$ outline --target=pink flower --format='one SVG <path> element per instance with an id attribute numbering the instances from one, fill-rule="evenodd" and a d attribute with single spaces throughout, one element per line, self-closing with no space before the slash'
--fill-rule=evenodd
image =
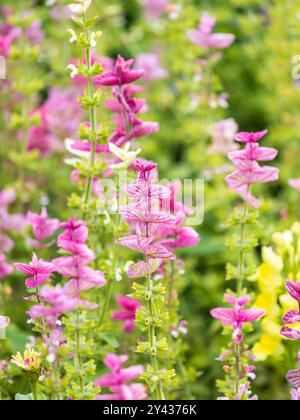
<path id="1" fill-rule="evenodd" d="M 147 394 L 146 389 L 144 385 L 140 383 L 135 383 L 127 385 L 123 385 L 116 387 L 112 387 L 112 392 L 113 390 L 114 394 L 103 394 L 96 396 L 96 400 L 109 400 L 107 401 L 114 400 L 120 401 L 125 400 L 132 400 L 136 401 L 143 400 L 147 399 Z"/>
<path id="2" fill-rule="evenodd" d="M 47 130 L 46 126 L 43 125 L 39 126 L 34 126 L 29 128 L 28 135 L 27 151 L 38 150 L 42 156 L 47 156 L 52 150 L 55 144 L 56 138 Z"/>
<path id="3" fill-rule="evenodd" d="M 160 66 L 159 57 L 158 55 L 153 53 L 148 53 L 150 54 L 140 54 L 136 59 L 135 68 L 137 69 L 141 69 L 145 72 L 143 80 L 147 82 L 150 82 L 156 80 L 164 79 L 168 76 L 168 72 Z"/>
<path id="4" fill-rule="evenodd" d="M 29 42 L 34 45 L 36 44 L 40 44 L 43 40 L 44 39 L 44 35 L 41 29 L 41 22 L 39 19 L 35 19 L 27 29 L 26 32 L 26 36 Z"/>
<path id="5" fill-rule="evenodd" d="M 242 330 L 245 323 L 250 323 L 256 321 L 265 315 L 266 311 L 265 310 L 253 309 L 245 310 L 241 308 L 244 306 L 250 301 L 250 297 L 248 296 L 244 298 L 244 301 L 239 303 L 238 304 L 238 300 L 234 300 L 229 296 L 225 294 L 225 300 L 230 300 L 231 304 L 235 307 L 234 309 L 220 308 L 212 309 L 211 314 L 214 318 L 218 320 L 225 326 L 233 326 L 234 332 L 232 338 L 235 343 L 242 343 L 244 336 L 243 338 Z M 239 307 L 241 303 L 243 305 L 240 309 Z M 238 309 L 236 308 L 238 305 Z"/>
<path id="6" fill-rule="evenodd" d="M 291 397 L 293 401 L 300 401 L 300 388 L 296 389 L 292 389 L 291 392 Z"/>
<path id="7" fill-rule="evenodd" d="M 130 70 L 135 60 L 128 60 L 126 61 L 123 57 L 119 55 L 117 60 L 113 71 L 109 71 L 101 75 L 94 78 L 94 82 L 96 86 L 120 86 L 127 85 L 141 78 L 144 74 L 144 70 Z"/>
<path id="8" fill-rule="evenodd" d="M 238 142 L 247 143 L 254 143 L 260 141 L 268 132 L 268 130 L 262 130 L 264 131 L 256 132 L 241 132 L 236 135 L 236 137 L 235 137 Z"/>
<path id="9" fill-rule="evenodd" d="M 131 266 L 130 267 L 127 271 L 127 276 L 130 278 L 138 278 L 145 277 L 154 273 L 157 271 L 161 264 L 161 260 L 159 259 L 155 259 L 149 258 L 148 262 L 143 261 L 139 261 L 139 262 Z"/>
<path id="10" fill-rule="evenodd" d="M 225 49 L 229 47 L 235 41 L 235 36 L 231 34 L 217 33 L 212 32 L 214 28 L 215 24 L 215 18 L 211 16 L 207 13 L 203 13 L 199 26 L 198 30 L 188 30 L 188 37 L 190 41 L 199 46 L 203 48 L 210 49 Z"/>
<path id="11" fill-rule="evenodd" d="M 286 289 L 289 294 L 293 299 L 297 301 L 300 306 L 300 283 L 292 282 L 293 281 L 289 281 L 287 282 L 286 283 Z"/>
<path id="12" fill-rule="evenodd" d="M 113 316 L 112 314 L 112 319 L 116 321 L 124 321 L 124 327 L 123 331 L 126 333 L 133 333 L 135 326 L 135 320 L 136 312 L 140 307 L 140 302 L 136 299 L 130 298 L 126 296 L 119 295 L 116 300 L 119 305 L 121 306 L 121 310 L 114 311 Z"/>
<path id="13" fill-rule="evenodd" d="M 149 20 L 156 19 L 160 17 L 163 13 L 167 11 L 167 7 L 169 4 L 169 0 L 143 0 L 145 12 L 145 17 Z"/>
<path id="14" fill-rule="evenodd" d="M 288 183 L 290 187 L 294 188 L 299 194 L 300 192 L 300 179 L 290 179 Z"/>
<path id="15" fill-rule="evenodd" d="M 15 268 L 26 275 L 32 276 L 25 280 L 25 284 L 28 289 L 32 289 L 38 287 L 47 281 L 51 274 L 55 271 L 55 266 L 51 263 L 45 262 L 37 258 L 36 254 L 33 253 L 32 261 L 29 265 L 27 264 L 15 263 Z"/>
<path id="16" fill-rule="evenodd" d="M 78 307 L 79 301 L 77 297 L 69 294 L 66 287 L 57 286 L 53 288 L 46 286 L 40 291 L 40 298 L 46 303 L 51 306 L 47 306 L 39 304 L 32 307 L 28 313 L 28 314 L 31 319 L 42 318 L 47 319 L 49 327 L 55 327 L 56 323 L 58 317 L 66 313 L 70 312 L 74 310 Z"/>
<path id="17" fill-rule="evenodd" d="M 268 183 L 277 181 L 279 177 L 279 169 L 269 166 L 261 166 L 257 163 L 260 161 L 268 161 L 272 160 L 277 156 L 277 152 L 275 149 L 267 148 L 262 148 L 256 144 L 267 132 L 266 130 L 258 133 L 248 133 L 244 132 L 237 134 L 236 139 L 237 141 L 247 143 L 245 150 L 229 153 L 229 157 L 232 161 L 236 168 L 236 171 L 226 177 L 226 181 L 230 189 L 235 190 L 251 207 L 258 208 L 260 205 L 260 201 L 253 196 L 250 191 L 250 186 L 252 185 Z"/>
<path id="18" fill-rule="evenodd" d="M 66 222 L 60 224 L 60 228 L 65 229 L 59 236 L 57 240 L 57 245 L 69 254 L 52 260 L 57 272 L 63 276 L 69 278 L 69 282 L 65 285 L 65 289 L 68 294 L 78 298 L 82 292 L 95 287 L 102 287 L 106 284 L 103 272 L 95 270 L 86 266 L 95 259 L 95 255 L 91 249 L 86 244 L 88 236 L 88 230 L 84 221 L 79 221 L 73 216 Z M 87 309 L 94 307 L 94 305 L 89 302 L 83 302 Z"/>
<path id="19" fill-rule="evenodd" d="M 292 370 L 288 372 L 287 377 L 288 382 L 295 387 L 295 388 L 300 389 L 300 369 L 295 369 L 297 370 Z"/>
<path id="20" fill-rule="evenodd" d="M 4 254 L 0 254 L 0 280 L 8 276 L 12 273 L 13 270 L 11 266 L 6 263 L 6 258 Z"/>
<path id="21" fill-rule="evenodd" d="M 9 318 L 4 316 L 0 316 L 0 330 L 6 329 L 9 325 L 10 324 L 10 320 Z"/>
<path id="22" fill-rule="evenodd" d="M 22 31 L 18 28 L 9 27 L 8 32 L 5 34 L 0 34 L 0 53 L 3 57 L 7 58 L 9 57 L 11 48 L 14 41 L 20 37 L 21 32 Z"/>
<path id="23" fill-rule="evenodd" d="M 165 247 L 158 243 L 152 243 L 151 238 L 144 238 L 137 235 L 133 235 L 128 237 L 121 238 L 116 242 L 120 245 L 130 249 L 141 253 L 150 258 L 155 259 L 174 259 L 174 255 L 168 251 Z"/>
<path id="24" fill-rule="evenodd" d="M 181 335 L 180 334 L 186 335 L 188 334 L 188 330 L 187 328 L 188 322 L 185 320 L 181 320 L 183 321 L 180 321 L 179 325 L 172 325 L 171 331 L 171 335 L 175 338 L 177 338 Z"/>
<path id="25" fill-rule="evenodd" d="M 220 153 L 227 154 L 233 151 L 237 150 L 238 147 L 234 141 L 236 134 L 237 134 L 238 126 L 234 119 L 230 118 L 230 119 L 220 121 L 214 125 L 213 130 L 212 146 L 209 148 L 210 153 Z"/>
<path id="26" fill-rule="evenodd" d="M 35 238 L 40 241 L 51 237 L 58 228 L 59 226 L 59 219 L 52 219 L 48 217 L 47 208 L 42 208 L 41 216 L 29 211 L 27 215 L 27 219 L 28 223 L 32 226 L 33 233 Z"/>
<path id="27" fill-rule="evenodd" d="M 111 372 L 107 374 L 103 375 L 97 380 L 94 383 L 95 386 L 113 388 L 121 386 L 141 376 L 144 371 L 143 366 L 139 365 L 134 366 L 127 368 L 123 368 L 123 364 L 128 360 L 128 357 L 124 355 L 122 356 L 118 356 L 113 353 L 108 353 L 104 361 L 104 363 Z"/>

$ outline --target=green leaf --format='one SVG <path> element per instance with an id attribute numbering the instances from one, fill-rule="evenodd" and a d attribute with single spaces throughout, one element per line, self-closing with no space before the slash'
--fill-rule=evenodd
<path id="1" fill-rule="evenodd" d="M 107 332 L 103 333 L 101 333 L 100 336 L 106 343 L 110 345 L 114 348 L 118 348 L 119 347 L 119 343 L 117 339 L 114 334 Z"/>

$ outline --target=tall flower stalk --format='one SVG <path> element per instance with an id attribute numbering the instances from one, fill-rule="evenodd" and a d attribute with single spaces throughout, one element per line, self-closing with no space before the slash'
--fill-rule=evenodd
<path id="1" fill-rule="evenodd" d="M 244 309 L 251 299 L 247 292 L 245 282 L 252 274 L 251 268 L 246 265 L 246 255 L 254 249 L 258 244 L 256 237 L 250 236 L 247 230 L 248 226 L 254 227 L 258 225 L 258 209 L 261 203 L 253 196 L 250 189 L 252 185 L 277 181 L 279 176 L 278 169 L 268 166 L 260 166 L 259 161 L 272 161 L 278 153 L 275 149 L 260 147 L 257 143 L 266 135 L 267 131 L 256 133 L 249 133 L 243 132 L 236 135 L 236 141 L 246 144 L 245 148 L 241 150 L 230 152 L 229 156 L 236 170 L 226 178 L 229 188 L 236 191 L 245 201 L 241 208 L 237 208 L 226 225 L 239 228 L 239 233 L 230 242 L 231 247 L 238 249 L 239 254 L 237 267 L 228 263 L 227 270 L 227 280 L 236 280 L 236 292 L 228 291 L 225 296 L 226 301 L 233 308 L 217 308 L 211 311 L 212 316 L 221 322 L 223 326 L 232 328 L 233 332 L 230 344 L 217 360 L 229 362 L 224 367 L 227 379 L 218 382 L 219 389 L 225 394 L 224 399 L 240 400 L 245 399 L 257 399 L 256 395 L 250 398 L 250 380 L 255 378 L 254 371 L 255 367 L 249 363 L 249 359 L 255 360 L 244 341 L 244 326 L 260 319 L 266 312 L 262 309 Z"/>
<path id="2" fill-rule="evenodd" d="M 175 371 L 160 367 L 159 355 L 168 353 L 168 340 L 164 337 L 159 338 L 159 334 L 163 329 L 163 322 L 169 316 L 164 310 L 165 295 L 166 291 L 162 284 L 154 282 L 153 275 L 161 264 L 161 260 L 175 259 L 174 255 L 161 244 L 156 236 L 160 226 L 174 223 L 174 216 L 159 210 L 159 199 L 168 197 L 170 192 L 167 188 L 154 183 L 157 165 L 151 162 L 136 160 L 135 165 L 138 175 L 136 182 L 127 186 L 126 191 L 131 203 L 121 209 L 121 213 L 127 222 L 135 226 L 136 234 L 117 240 L 120 245 L 143 254 L 145 259 L 135 264 L 128 269 L 127 274 L 130 278 L 145 278 L 145 284 L 134 283 L 132 287 L 135 291 L 134 296 L 144 302 L 142 308 L 137 311 L 136 320 L 142 331 L 147 332 L 148 337 L 147 341 L 138 341 L 137 352 L 147 354 L 151 362 L 143 376 L 147 382 L 151 393 L 161 400 L 165 400 L 165 384 L 175 376 Z"/>

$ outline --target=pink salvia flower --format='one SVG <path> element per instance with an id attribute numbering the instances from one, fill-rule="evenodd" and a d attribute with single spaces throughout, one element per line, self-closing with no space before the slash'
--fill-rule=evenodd
<path id="1" fill-rule="evenodd" d="M 143 77 L 145 71 L 141 70 L 130 70 L 134 62 L 133 60 L 128 60 L 126 61 L 123 57 L 119 55 L 118 57 L 113 71 L 109 71 L 101 75 L 94 78 L 94 82 L 96 86 L 120 86 L 127 85 L 134 82 Z"/>
<path id="2" fill-rule="evenodd" d="M 117 303 L 120 305 L 121 309 L 114 312 L 112 316 L 112 320 L 124 322 L 124 326 L 123 331 L 126 333 L 132 333 L 135 328 L 135 322 L 136 312 L 141 306 L 138 300 L 125 296 L 119 295 L 116 299 Z"/>
<path id="3" fill-rule="evenodd" d="M 211 16 L 207 13 L 203 13 L 199 26 L 198 30 L 188 30 L 188 37 L 192 43 L 196 44 L 196 45 L 206 49 L 225 49 L 232 45 L 235 39 L 235 36 L 231 34 L 217 33 L 212 33 L 215 25 L 215 18 Z"/>
<path id="4" fill-rule="evenodd" d="M 33 234 L 35 238 L 39 241 L 47 239 L 51 237 L 59 227 L 59 219 L 53 219 L 49 218 L 46 208 L 42 208 L 42 211 L 40 215 L 32 212 L 28 212 L 27 217 L 27 221 L 32 227 Z"/>
<path id="5" fill-rule="evenodd" d="M 234 342 L 238 344 L 242 342 L 244 337 L 243 336 L 242 331 L 245 323 L 250 323 L 258 320 L 265 315 L 266 311 L 257 309 L 247 309 L 249 310 L 242 309 L 250 300 L 250 296 L 246 296 L 243 301 L 236 300 L 230 299 L 232 298 L 225 294 L 225 300 L 230 302 L 234 307 L 234 309 L 220 308 L 212 309 L 211 314 L 214 318 L 218 320 L 225 326 L 233 326 L 234 332 L 232 337 Z"/>
<path id="6" fill-rule="evenodd" d="M 55 266 L 51 263 L 45 262 L 37 258 L 36 254 L 33 253 L 32 260 L 30 264 L 15 263 L 15 268 L 26 275 L 30 276 L 25 281 L 25 286 L 29 289 L 37 288 L 48 280 L 51 274 L 55 271 Z"/>
<path id="7" fill-rule="evenodd" d="M 232 161 L 236 169 L 236 171 L 226 177 L 226 181 L 230 189 L 235 190 L 245 201 L 247 203 L 254 208 L 258 208 L 260 205 L 260 201 L 253 196 L 250 191 L 250 186 L 260 184 L 268 183 L 277 181 L 279 178 L 279 169 L 269 166 L 261 166 L 257 163 L 260 161 L 271 161 L 277 156 L 277 152 L 275 149 L 267 148 L 262 148 L 256 144 L 262 137 L 266 135 L 267 130 L 256 133 L 249 133 L 243 132 L 236 135 L 236 140 L 247 144 L 244 150 L 229 153 L 229 157 Z"/>
<path id="8" fill-rule="evenodd" d="M 105 364 L 112 373 L 102 375 L 99 379 L 94 382 L 95 386 L 110 388 L 113 393 L 112 395 L 101 395 L 97 398 L 98 400 L 105 399 L 109 399 L 113 400 L 120 399 L 126 400 L 137 399 L 146 399 L 146 394 L 145 389 L 142 384 L 132 384 L 128 385 L 127 383 L 141 376 L 144 371 L 143 366 L 138 365 L 127 368 L 123 368 L 123 365 L 128 359 L 127 355 L 119 356 L 113 353 L 108 353 L 104 361 Z"/>

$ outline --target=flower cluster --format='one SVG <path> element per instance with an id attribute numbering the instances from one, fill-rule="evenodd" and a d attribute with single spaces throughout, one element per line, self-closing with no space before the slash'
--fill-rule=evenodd
<path id="1" fill-rule="evenodd" d="M 127 355 L 118 356 L 113 353 L 108 353 L 104 361 L 104 363 L 111 372 L 103 375 L 95 381 L 95 386 L 103 388 L 109 388 L 112 393 L 110 394 L 101 394 L 96 397 L 97 400 L 143 400 L 147 398 L 146 390 L 144 385 L 140 383 L 128 383 L 139 377 L 144 372 L 144 368 L 140 365 L 132 366 L 128 368 L 124 368 L 123 365 L 128 359 Z"/>
<path id="2" fill-rule="evenodd" d="M 146 285 L 134 284 L 135 292 L 134 296 L 145 301 L 146 306 L 137 311 L 137 321 L 143 331 L 148 331 L 148 342 L 138 343 L 137 352 L 149 354 L 152 362 L 145 375 L 151 389 L 157 390 L 158 399 L 164 399 L 163 383 L 174 376 L 174 371 L 159 370 L 158 363 L 158 354 L 168 351 L 166 338 L 159 338 L 157 333 L 167 315 L 163 310 L 165 288 L 160 284 L 155 284 L 152 277 L 160 265 L 162 260 L 172 260 L 176 257 L 158 240 L 157 233 L 160 227 L 174 224 L 176 217 L 159 209 L 161 200 L 170 197 L 170 189 L 154 183 L 157 164 L 137 159 L 134 164 L 138 174 L 136 182 L 125 187 L 131 202 L 120 210 L 124 219 L 134 227 L 136 234 L 118 239 L 120 245 L 140 253 L 144 255 L 144 259 L 130 267 L 127 273 L 130 278 L 146 277 Z"/>
<path id="3" fill-rule="evenodd" d="M 20 214 L 9 214 L 9 206 L 13 204 L 16 199 L 16 192 L 12 189 L 8 189 L 6 190 L 0 191 L 0 280 L 8 276 L 12 272 L 12 268 L 6 261 L 6 254 L 12 250 L 14 246 L 14 242 L 8 234 L 10 232 L 17 232 L 23 230 L 25 223 L 24 217 Z"/>
<path id="4" fill-rule="evenodd" d="M 53 260 L 56 272 L 69 280 L 65 285 L 69 291 L 69 294 L 75 297 L 79 298 L 82 292 L 89 290 L 94 287 L 102 287 L 105 285 L 105 281 L 103 272 L 94 270 L 87 265 L 95 259 L 93 251 L 89 249 L 86 243 L 88 236 L 88 229 L 83 221 L 77 220 L 75 216 L 73 216 L 66 222 L 60 224 L 60 228 L 64 229 L 57 239 L 57 244 L 66 255 Z M 80 302 L 88 308 L 95 306 L 89 302 Z"/>
<path id="5" fill-rule="evenodd" d="M 114 70 L 106 72 L 103 74 L 94 78 L 94 82 L 96 86 L 111 86 L 113 95 L 115 99 L 108 99 L 105 104 L 108 109 L 112 110 L 115 114 L 116 129 L 109 138 L 109 141 L 120 148 L 126 143 L 135 139 L 153 134 L 159 130 L 159 124 L 152 122 L 143 122 L 136 115 L 145 110 L 145 101 L 134 97 L 134 93 L 138 93 L 142 90 L 136 86 L 132 86 L 131 84 L 144 76 L 144 70 L 132 69 L 131 68 L 135 61 L 131 60 L 126 61 L 123 57 L 119 56 L 115 64 Z"/>
<path id="6" fill-rule="evenodd" d="M 76 133 L 81 117 L 81 112 L 80 107 L 77 101 L 77 90 L 63 90 L 54 88 L 50 90 L 47 99 L 35 113 L 39 118 L 39 124 L 29 128 L 28 136 L 27 151 L 37 150 L 44 156 L 55 150 L 57 151 L 62 150 L 62 141 L 67 137 L 73 138 Z"/>
<path id="7" fill-rule="evenodd" d="M 270 161 L 274 160 L 278 153 L 276 149 L 261 147 L 257 143 L 267 134 L 267 130 L 255 133 L 242 132 L 236 135 L 236 141 L 247 144 L 243 150 L 229 153 L 229 157 L 234 165 L 236 170 L 226 178 L 227 183 L 230 189 L 234 190 L 252 207 L 257 209 L 260 205 L 260 201 L 251 194 L 250 187 L 253 185 L 274 182 L 279 179 L 279 171 L 277 168 L 269 166 L 260 166 L 259 161 Z"/>

